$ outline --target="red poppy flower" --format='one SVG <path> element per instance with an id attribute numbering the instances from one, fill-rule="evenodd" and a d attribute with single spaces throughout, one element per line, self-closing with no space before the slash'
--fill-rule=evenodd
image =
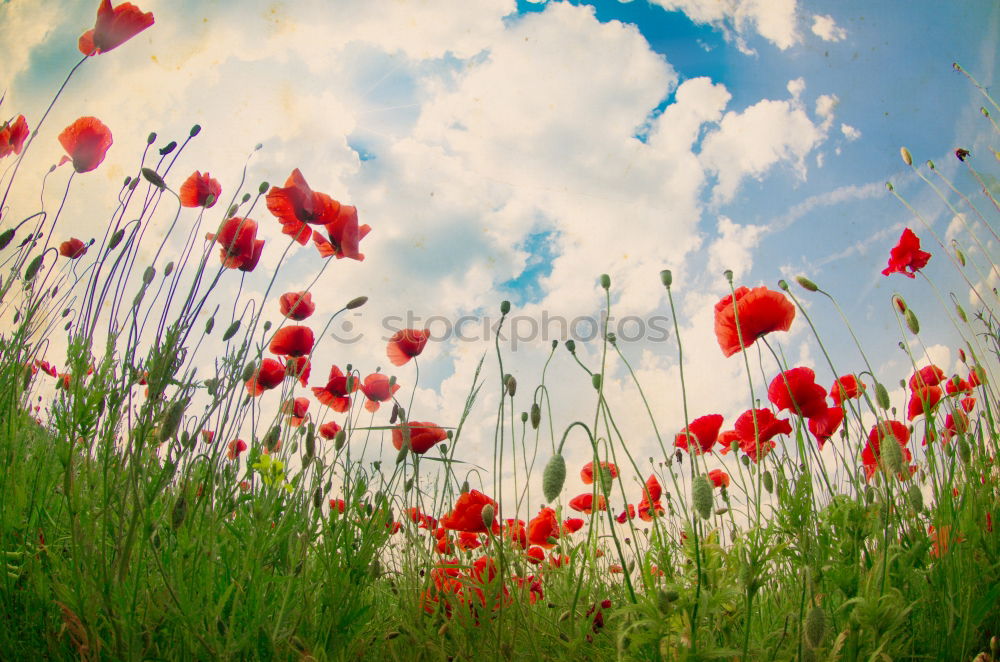
<path id="1" fill-rule="evenodd" d="M 228 446 L 227 457 L 231 460 L 236 460 L 242 452 L 247 451 L 247 445 L 243 440 L 237 439 L 229 442 Z"/>
<path id="2" fill-rule="evenodd" d="M 60 160 L 60 164 L 71 161 L 76 172 L 80 173 L 92 171 L 98 167 L 104 160 L 106 153 L 113 143 L 111 130 L 99 120 L 93 117 L 86 116 L 79 118 L 65 129 L 57 138 L 68 154 Z"/>
<path id="3" fill-rule="evenodd" d="M 19 115 L 13 122 L 5 122 L 0 129 L 0 158 L 5 157 L 12 153 L 16 154 L 20 154 L 24 144 L 30 133 L 27 123 L 23 115 Z"/>
<path id="4" fill-rule="evenodd" d="M 336 512 L 342 514 L 346 511 L 346 502 L 342 499 L 330 499 L 329 501 L 331 513 Z"/>
<path id="5" fill-rule="evenodd" d="M 88 250 L 88 246 L 78 239 L 74 237 L 61 243 L 59 247 L 59 252 L 61 256 L 71 259 L 77 259 L 85 254 Z"/>
<path id="6" fill-rule="evenodd" d="M 627 521 L 635 518 L 636 514 L 635 508 L 633 504 L 627 504 L 625 509 L 615 518 L 619 523 L 623 524 Z"/>
<path id="7" fill-rule="evenodd" d="M 461 532 L 457 537 L 455 545 L 459 549 L 465 551 L 472 551 L 479 548 L 483 545 L 477 533 Z"/>
<path id="8" fill-rule="evenodd" d="M 314 340 L 313 331 L 308 326 L 300 325 L 291 325 L 279 329 L 274 335 L 269 346 L 271 352 L 278 355 L 286 355 L 296 357 L 307 355 L 312 351 Z"/>
<path id="9" fill-rule="evenodd" d="M 379 409 L 380 403 L 390 400 L 395 392 L 399 390 L 399 384 L 393 383 L 391 379 L 383 373 L 374 373 L 367 376 L 360 387 L 367 399 L 364 407 L 371 412 L 375 412 Z"/>
<path id="10" fill-rule="evenodd" d="M 440 525 L 447 529 L 471 533 L 484 533 L 488 531 L 483 519 L 483 508 L 488 505 L 493 507 L 495 515 L 497 508 L 497 504 L 493 499 L 474 489 L 460 495 L 452 511 L 440 519 Z M 495 534 L 500 533 L 500 528 L 495 519 L 490 530 Z"/>
<path id="11" fill-rule="evenodd" d="M 203 440 L 206 444 L 210 444 L 214 441 L 215 433 L 214 431 L 203 429 L 201 432 Z"/>
<path id="12" fill-rule="evenodd" d="M 647 501 L 658 501 L 662 494 L 662 486 L 655 475 L 652 473 L 645 483 L 642 500 Z"/>
<path id="13" fill-rule="evenodd" d="M 335 256 L 339 259 L 348 258 L 362 261 L 365 256 L 358 251 L 360 242 L 371 230 L 370 226 L 366 224 L 359 227 L 356 207 L 342 205 L 336 219 L 324 226 L 328 236 L 329 240 L 323 238 L 318 231 L 313 234 L 313 240 L 322 258 Z"/>
<path id="14" fill-rule="evenodd" d="M 735 312 L 733 295 L 728 295 L 715 305 L 715 334 L 724 355 L 728 357 L 741 351 L 739 336 L 742 335 L 743 346 L 748 347 L 765 334 L 775 331 L 788 331 L 795 316 L 795 307 L 779 292 L 761 286 L 751 289 L 742 286 L 735 291 Z M 738 315 L 740 332 L 738 335 L 736 320 Z"/>
<path id="15" fill-rule="evenodd" d="M 808 429 L 816 438 L 821 451 L 825 443 L 839 428 L 844 418 L 844 411 L 840 406 L 827 408 L 823 414 L 809 418 Z"/>
<path id="16" fill-rule="evenodd" d="M 250 395 L 254 397 L 260 396 L 265 390 L 269 390 L 281 385 L 285 377 L 285 367 L 279 362 L 270 358 L 265 358 L 258 369 L 254 374 L 246 383 L 246 387 Z"/>
<path id="17" fill-rule="evenodd" d="M 341 429 L 341 426 L 334 421 L 329 421 L 319 426 L 318 431 L 321 437 L 328 440 L 333 440 Z"/>
<path id="18" fill-rule="evenodd" d="M 587 514 L 591 514 L 595 508 L 594 498 L 591 493 L 585 493 L 577 496 L 570 500 L 569 505 L 573 510 Z M 607 505 L 604 495 L 598 495 L 596 505 L 596 510 L 606 510 Z"/>
<path id="19" fill-rule="evenodd" d="M 423 454 L 436 444 L 446 439 L 447 435 L 446 431 L 433 423 L 425 422 L 412 422 L 408 423 L 411 450 L 415 453 Z M 401 450 L 403 446 L 404 435 L 402 425 L 392 428 L 392 443 L 397 450 Z"/>
<path id="20" fill-rule="evenodd" d="M 907 420 L 911 421 L 918 416 L 932 411 L 942 398 L 942 390 L 937 386 L 922 386 L 912 391 L 911 396 L 908 402 L 907 413 Z"/>
<path id="21" fill-rule="evenodd" d="M 958 375 L 954 375 L 951 379 L 947 380 L 945 386 L 947 394 L 951 395 L 957 393 L 971 393 L 973 390 L 972 386 L 965 380 L 960 378 Z"/>
<path id="22" fill-rule="evenodd" d="M 720 469 L 715 469 L 708 472 L 708 477 L 715 487 L 728 487 L 730 484 L 730 478 L 728 474 Z"/>
<path id="23" fill-rule="evenodd" d="M 301 172 L 296 168 L 287 179 L 284 187 L 271 187 L 266 197 L 266 203 L 269 210 L 282 224 L 282 233 L 295 238 L 301 245 L 305 245 L 312 234 L 312 229 L 306 224 L 324 225 L 334 222 L 338 217 L 341 207 L 340 203 L 326 194 L 312 191 Z"/>
<path id="24" fill-rule="evenodd" d="M 126 2 L 112 8 L 110 0 L 103 0 L 98 8 L 95 27 L 85 32 L 78 40 L 78 47 L 81 53 L 88 56 L 105 53 L 117 47 L 154 24 L 154 15 L 150 12 L 144 12 L 133 4 Z"/>
<path id="25" fill-rule="evenodd" d="M 581 479 L 584 484 L 593 484 L 594 480 L 593 465 L 592 461 L 585 465 L 581 470 Z M 608 462 L 601 462 L 600 466 L 607 468 L 610 473 L 612 479 L 619 477 L 616 465 Z"/>
<path id="26" fill-rule="evenodd" d="M 310 403 L 309 399 L 302 397 L 290 399 L 283 403 L 282 412 L 289 414 L 289 424 L 293 427 L 298 427 L 304 422 Z"/>
<path id="27" fill-rule="evenodd" d="M 969 418 L 965 412 L 960 409 L 946 416 L 943 430 L 944 434 L 944 441 L 947 443 L 954 436 L 958 434 L 963 434 L 969 429 Z"/>
<path id="28" fill-rule="evenodd" d="M 323 387 L 313 387 L 312 391 L 320 403 L 330 407 L 337 412 L 346 412 L 350 406 L 350 393 L 357 390 L 357 385 L 352 378 L 344 375 L 337 365 L 333 365 L 331 369 L 327 384 Z"/>
<path id="29" fill-rule="evenodd" d="M 560 527 L 555 515 L 555 511 L 551 508 L 545 507 L 540 510 L 539 514 L 528 523 L 528 540 L 530 544 L 539 546 L 546 549 L 554 547 L 555 542 L 550 542 L 550 539 L 558 539 L 560 534 Z"/>
<path id="30" fill-rule="evenodd" d="M 825 398 L 827 393 L 824 388 L 815 383 L 815 374 L 813 370 L 807 367 L 797 367 L 781 373 L 773 379 L 768 388 L 768 399 L 780 410 L 786 410 L 793 414 L 798 414 L 807 418 L 825 414 L 827 407 Z"/>
<path id="31" fill-rule="evenodd" d="M 531 563 L 535 564 L 539 564 L 544 560 L 545 556 L 544 551 L 541 547 L 536 545 L 529 548 L 526 553 L 526 560 Z"/>
<path id="32" fill-rule="evenodd" d="M 740 447 L 754 462 L 758 462 L 760 458 L 777 446 L 772 438 L 779 434 L 791 434 L 792 428 L 788 419 L 778 419 L 770 409 L 758 409 L 754 410 L 748 410 L 739 416 L 734 424 L 735 429 L 740 436 Z M 754 413 L 756 413 L 757 429 L 758 433 L 755 437 L 754 420 Z"/>
<path id="33" fill-rule="evenodd" d="M 279 300 L 281 314 L 287 318 L 299 321 L 304 320 L 312 315 L 315 310 L 315 305 L 312 300 L 311 293 L 307 292 L 289 292 L 282 295 Z"/>
<path id="34" fill-rule="evenodd" d="M 967 380 L 968 384 L 973 388 L 981 385 L 982 381 L 980 378 L 980 370 L 982 369 L 977 366 L 971 366 L 969 374 Z M 985 379 L 985 373 L 983 373 L 983 379 Z"/>
<path id="35" fill-rule="evenodd" d="M 523 520 L 513 519 L 506 519 L 503 529 L 504 536 L 514 544 L 519 546 L 523 549 L 527 549 L 527 537 L 525 523 Z"/>
<path id="36" fill-rule="evenodd" d="M 854 374 L 848 374 L 838 378 L 834 383 L 830 390 L 829 395 L 835 405 L 841 405 L 843 400 L 848 399 L 860 398 L 864 392 L 866 387 L 863 383 L 859 382 Z"/>
<path id="37" fill-rule="evenodd" d="M 906 447 L 909 437 L 909 431 L 903 423 L 888 419 L 873 426 L 868 435 L 868 442 L 862 452 L 862 460 L 867 479 L 870 480 L 877 470 L 880 456 L 881 444 L 888 439 L 894 439 L 902 448 L 905 460 L 909 462 L 912 458 L 910 451 Z"/>
<path id="38" fill-rule="evenodd" d="M 236 269 L 246 272 L 251 272 L 256 266 L 260 258 L 265 241 L 256 239 L 257 223 L 249 218 L 232 217 L 223 221 L 217 234 L 208 233 L 205 238 L 210 241 L 216 241 L 221 245 L 220 252 L 220 258 L 225 268 Z"/>
<path id="39" fill-rule="evenodd" d="M 912 391 L 924 386 L 937 386 L 946 379 L 944 371 L 935 365 L 931 364 L 921 368 L 914 373 L 909 380 L 908 385 Z"/>
<path id="40" fill-rule="evenodd" d="M 910 278 L 914 278 L 915 272 L 923 268 L 929 261 L 931 254 L 920 250 L 920 239 L 907 227 L 903 232 L 897 245 L 891 249 L 888 265 L 881 273 L 887 275 L 894 273 L 901 273 Z"/>
<path id="41" fill-rule="evenodd" d="M 37 361 L 36 359 L 35 365 L 44 372 L 52 377 L 56 377 L 58 373 L 57 369 L 47 361 Z"/>
<path id="42" fill-rule="evenodd" d="M 644 521 L 650 522 L 655 517 L 661 517 L 666 513 L 659 500 L 655 500 L 651 503 L 645 499 L 638 505 L 638 516 Z"/>
<path id="43" fill-rule="evenodd" d="M 571 560 L 570 556 L 565 554 L 561 555 L 557 554 L 550 554 L 549 559 L 551 567 L 556 568 L 569 565 Z"/>
<path id="44" fill-rule="evenodd" d="M 572 534 L 583 528 L 585 521 L 580 518 L 568 518 L 563 521 L 563 532 L 567 534 Z M 598 498 L 603 500 L 603 495 Z M 603 510 L 607 508 L 600 508 Z"/>
<path id="45" fill-rule="evenodd" d="M 304 388 L 308 385 L 308 381 L 311 371 L 311 362 L 307 356 L 297 356 L 299 357 L 287 356 L 285 362 L 286 372 L 287 376 L 297 378 L 301 386 Z"/>
<path id="46" fill-rule="evenodd" d="M 421 354 L 430 336 L 429 330 L 403 329 L 393 334 L 387 345 L 387 354 L 390 361 L 397 366 L 402 366 L 411 359 Z"/>
<path id="47" fill-rule="evenodd" d="M 738 444 L 740 443 L 740 434 L 734 429 L 721 432 L 718 439 L 718 443 L 723 449 L 719 452 L 724 455 L 729 453 L 733 449 L 732 445 L 734 441 Z"/>
<path id="48" fill-rule="evenodd" d="M 976 397 L 969 397 L 963 398 L 960 402 L 962 409 L 966 412 L 971 412 L 974 407 L 976 402 Z"/>
<path id="49" fill-rule="evenodd" d="M 723 415 L 714 414 L 700 417 L 690 422 L 687 428 L 676 435 L 674 446 L 689 451 L 689 440 L 696 441 L 696 453 L 709 453 L 717 440 L 719 431 L 723 422 Z"/>
<path id="50" fill-rule="evenodd" d="M 183 183 L 179 192 L 180 204 L 185 207 L 197 207 L 212 208 L 216 203 L 221 193 L 221 186 L 217 179 L 211 178 L 208 172 L 203 174 L 199 171 L 195 171 Z"/>

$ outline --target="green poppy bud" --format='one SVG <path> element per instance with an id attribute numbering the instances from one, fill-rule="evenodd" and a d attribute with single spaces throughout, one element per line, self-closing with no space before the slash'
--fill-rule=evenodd
<path id="1" fill-rule="evenodd" d="M 543 472 L 543 493 L 547 501 L 551 502 L 557 498 L 563 487 L 566 477 L 566 464 L 565 460 L 561 454 L 557 453 L 550 460 Z"/>

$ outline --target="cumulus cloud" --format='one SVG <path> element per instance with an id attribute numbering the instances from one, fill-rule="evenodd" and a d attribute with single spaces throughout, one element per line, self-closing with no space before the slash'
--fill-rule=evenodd
<path id="1" fill-rule="evenodd" d="M 845 123 L 842 123 L 840 128 L 841 132 L 848 141 L 854 141 L 860 138 L 862 134 L 860 130 L 852 126 Z"/>
<path id="2" fill-rule="evenodd" d="M 745 43 L 746 36 L 752 29 L 783 51 L 801 41 L 796 26 L 797 0 L 650 0 L 668 11 L 681 11 L 695 23 L 708 24 L 724 29 L 727 35 L 735 37 L 743 49 L 749 50 Z"/>
<path id="3" fill-rule="evenodd" d="M 825 41 L 834 42 L 845 40 L 847 34 L 846 30 L 838 26 L 832 16 L 828 15 L 817 15 L 813 16 L 812 32 Z"/>

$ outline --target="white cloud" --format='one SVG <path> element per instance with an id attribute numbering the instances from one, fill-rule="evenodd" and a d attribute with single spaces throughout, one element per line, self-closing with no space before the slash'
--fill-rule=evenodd
<path id="1" fill-rule="evenodd" d="M 720 273 L 727 269 L 733 270 L 736 280 L 748 273 L 752 264 L 752 257 L 758 242 L 765 232 L 765 226 L 752 225 L 740 226 L 727 217 L 721 215 L 718 220 L 718 238 L 709 246 L 709 270 L 715 273 Z"/>
<path id="2" fill-rule="evenodd" d="M 845 123 L 842 123 L 840 129 L 845 138 L 849 141 L 853 141 L 858 139 L 862 136 L 861 131 L 854 127 Z"/>
<path id="3" fill-rule="evenodd" d="M 729 34 L 734 34 L 738 40 L 744 40 L 751 27 L 756 29 L 757 33 L 784 51 L 801 40 L 796 27 L 796 0 L 650 0 L 668 11 L 681 11 L 696 23 L 707 24 L 722 28 Z"/>
<path id="4" fill-rule="evenodd" d="M 823 40 L 831 42 L 843 41 L 847 35 L 846 30 L 836 25 L 834 18 L 828 15 L 820 15 L 816 14 L 813 18 L 812 32 Z"/>

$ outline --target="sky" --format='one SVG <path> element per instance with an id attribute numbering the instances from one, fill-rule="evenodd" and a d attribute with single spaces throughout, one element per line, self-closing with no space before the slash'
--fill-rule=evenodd
<path id="1" fill-rule="evenodd" d="M 134 173 L 148 133 L 180 141 L 195 122 L 203 126 L 166 179 L 175 190 L 192 170 L 209 171 L 232 196 L 249 154 L 248 191 L 264 180 L 278 186 L 298 167 L 312 187 L 356 208 L 372 231 L 360 244 L 366 260 L 329 263 L 313 289 L 320 320 L 359 294 L 371 298 L 365 307 L 335 320 L 314 357 L 316 385 L 332 363 L 391 373 L 408 394 L 416 377 L 413 367 L 393 368 L 384 357 L 386 337 L 395 328 L 428 324 L 435 336 L 422 357 L 411 419 L 457 424 L 478 360 L 493 347 L 489 329 L 504 298 L 514 303 L 503 365 L 522 385 L 515 409 L 527 411 L 553 339 L 564 339 L 575 319 L 581 361 L 599 366 L 601 343 L 585 341 L 604 304 L 597 276 L 610 274 L 614 329 L 666 436 L 685 425 L 674 322 L 658 272 L 670 268 L 684 355 L 688 417 L 722 412 L 728 428 L 750 401 L 742 360 L 722 357 L 712 331 L 712 306 L 729 291 L 722 272 L 733 270 L 735 285 L 776 287 L 778 279 L 804 273 L 838 298 L 884 382 L 894 384 L 911 371 L 889 297 L 900 292 L 921 317 L 923 345 L 912 347 L 949 371 L 956 367 L 958 339 L 933 289 L 924 281 L 879 274 L 904 227 L 912 227 L 935 257 L 924 271 L 940 289 L 967 303 L 969 291 L 930 234 L 972 244 L 953 215 L 899 158 L 905 144 L 919 165 L 930 159 L 964 191 L 976 187 L 952 151 L 967 147 L 982 171 L 996 174 L 996 135 L 978 110 L 986 100 L 951 64 L 955 61 L 988 86 L 996 76 L 1000 7 L 986 0 L 957 3 L 784 0 L 651 0 L 580 2 L 365 0 L 298 2 L 142 0 L 136 4 L 155 14 L 155 25 L 119 48 L 87 61 L 66 87 L 22 170 L 43 173 L 62 156 L 57 132 L 81 115 L 96 115 L 113 130 L 114 144 L 101 168 L 75 179 L 63 223 L 84 240 L 102 235 L 123 177 Z M 93 24 L 97 2 L 9 0 L 0 4 L 0 85 L 4 86 L 3 118 L 24 112 L 32 129 L 78 56 L 77 37 Z M 643 405 L 621 361 L 610 359 L 605 389 L 633 453 L 643 458 L 658 451 Z M 560 346 L 547 372 L 559 430 L 595 411 L 590 379 Z M 486 358 L 487 383 L 456 456 L 488 468 L 496 413 L 496 366 Z M 840 372 L 862 371 L 864 364 L 830 304 L 798 290 Z M 822 385 L 834 378 L 801 314 L 789 333 L 771 337 L 789 365 L 813 366 Z M 259 300 L 288 242 L 262 205 L 253 212 L 267 243 L 260 266 L 241 287 Z M 322 265 L 312 245 L 292 248 L 280 266 L 280 291 L 305 289 Z M 10 207 L 26 216 L 40 204 L 37 183 L 22 179 Z M 42 198 L 57 205 L 67 167 L 53 173 Z M 885 189 L 887 180 L 922 214 L 919 220 Z M 566 452 L 572 468 L 590 454 L 580 443 Z M 773 359 L 765 356 L 753 379 L 777 374 Z M 235 273 L 221 284 L 223 297 L 241 286 Z M 542 438 L 538 463 L 552 452 Z M 174 212 L 153 220 L 165 229 Z M 279 321 L 276 302 L 264 317 Z"/>

